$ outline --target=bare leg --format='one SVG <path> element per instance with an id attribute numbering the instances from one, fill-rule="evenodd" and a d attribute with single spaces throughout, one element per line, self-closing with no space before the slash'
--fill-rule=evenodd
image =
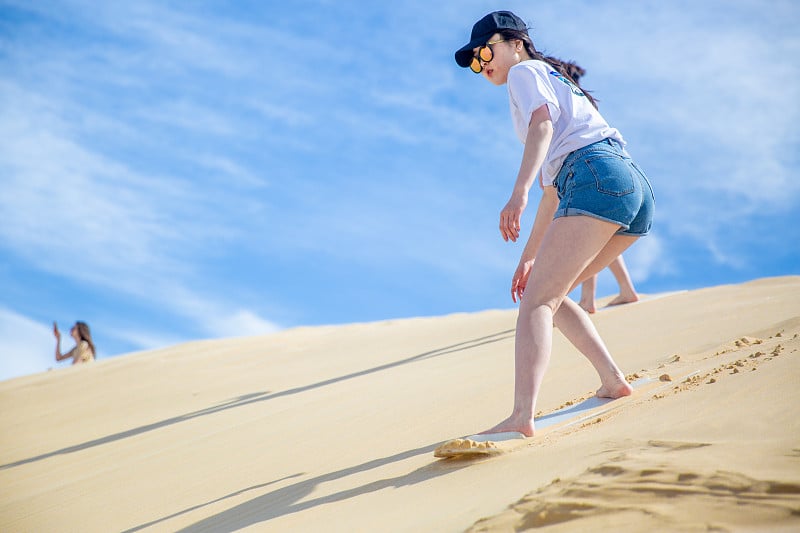
<path id="1" fill-rule="evenodd" d="M 591 320 L 581 309 L 578 305 L 568 298 L 565 298 L 555 316 L 555 324 L 568 340 L 589 360 L 596 370 L 601 380 L 601 386 L 596 393 L 597 397 L 617 398 L 631 394 L 632 389 L 625 379 L 624 375 L 614 361 Z"/>
<path id="2" fill-rule="evenodd" d="M 612 239 L 619 226 L 583 215 L 558 218 L 552 222 L 545 235 L 521 302 L 517 323 L 515 350 L 515 381 L 514 404 L 511 416 L 485 432 L 517 431 L 529 436 L 533 436 L 535 403 L 550 356 L 555 313 L 575 284 L 595 272 L 599 263 L 601 269 L 622 251 L 616 250 L 629 242 Z M 568 314 L 565 319 L 569 324 L 567 328 L 576 339 L 592 338 L 591 332 L 580 334 L 572 332 L 584 326 L 583 322 L 571 320 Z M 602 356 L 595 359 L 603 369 Z M 592 349 L 586 348 L 594 357 Z M 571 315 L 576 315 L 574 307 Z M 604 369 L 604 375 L 608 373 L 608 369 Z"/>
<path id="3" fill-rule="evenodd" d="M 596 304 L 595 300 L 596 292 L 597 275 L 594 275 L 584 281 L 581 287 L 581 296 L 579 304 L 587 313 L 596 313 Z"/>
<path id="4" fill-rule="evenodd" d="M 569 298 L 565 298 L 554 318 L 554 322 L 564 335 L 594 366 L 601 380 L 601 385 L 596 394 L 600 397 L 616 398 L 628 395 L 633 391 L 614 361 L 591 321 Z M 622 257 L 622 252 L 632 245 L 639 237 L 614 235 L 607 244 L 576 280 L 575 285 L 586 279 L 596 277 L 598 272 L 607 267 L 610 260 L 612 264 Z M 584 287 L 587 281 L 583 281 Z"/>
<path id="5" fill-rule="evenodd" d="M 620 288 L 620 294 L 607 305 L 611 306 L 639 301 L 639 297 L 635 290 L 624 261 L 621 255 L 609 264 L 610 270 L 614 276 Z"/>
<path id="6" fill-rule="evenodd" d="M 600 252 L 595 257 L 579 276 L 570 290 L 570 292 L 576 288 L 578 284 L 585 282 L 589 278 L 595 276 L 605 268 L 607 267 L 611 268 L 611 264 L 615 262 L 618 258 L 621 259 L 622 253 L 638 240 L 638 237 L 622 235 L 614 235 Z"/>

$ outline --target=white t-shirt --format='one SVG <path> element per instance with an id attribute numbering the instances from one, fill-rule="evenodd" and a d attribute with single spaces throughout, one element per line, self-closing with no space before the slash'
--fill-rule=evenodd
<path id="1" fill-rule="evenodd" d="M 543 187 L 552 185 L 567 155 L 575 150 L 604 139 L 609 138 L 617 140 L 624 146 L 625 142 L 620 133 L 609 125 L 579 88 L 547 63 L 537 60 L 527 60 L 513 66 L 509 71 L 507 82 L 512 117 L 517 135 L 524 145 L 528 132 L 528 128 L 533 111 L 546 104 L 553 124 L 553 136 L 541 170 Z"/>

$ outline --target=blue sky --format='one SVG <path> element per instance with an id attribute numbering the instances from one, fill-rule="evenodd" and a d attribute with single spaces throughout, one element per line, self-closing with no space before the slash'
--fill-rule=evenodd
<path id="1" fill-rule="evenodd" d="M 452 52 L 466 42 L 473 22 L 494 9 L 512 9 L 529 23 L 537 48 L 585 66 L 584 87 L 593 92 L 606 119 L 626 136 L 630 151 L 654 182 L 658 209 L 653 232 L 625 254 L 636 288 L 648 293 L 740 282 L 760 277 L 800 273 L 799 84 L 800 8 L 795 1 L 751 1 L 495 2 L 454 0 L 389 2 L 305 1 L 292 2 L 20 1 L 0 1 L 0 257 L 0 380 L 54 368 L 52 320 L 66 332 L 76 319 L 90 323 L 101 358 L 198 339 L 261 334 L 300 325 L 336 324 L 513 307 L 508 289 L 522 246 L 501 241 L 497 217 L 512 188 L 522 149 L 512 130 L 506 92 L 455 65 Z M 597 291 L 600 297 L 617 291 L 612 276 L 603 274 Z M 538 197 L 535 193 L 524 221 L 529 229 Z"/>

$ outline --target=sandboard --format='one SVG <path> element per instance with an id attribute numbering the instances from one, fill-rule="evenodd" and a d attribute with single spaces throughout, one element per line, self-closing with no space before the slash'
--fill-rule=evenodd
<path id="1" fill-rule="evenodd" d="M 630 383 L 635 390 L 632 395 L 617 399 L 591 397 L 577 404 L 560 409 L 536 419 L 536 436 L 565 428 L 602 415 L 642 398 L 645 393 L 654 394 L 660 390 L 674 386 L 674 382 L 663 382 L 657 379 L 642 378 Z M 520 432 L 507 432 L 503 433 L 478 434 L 446 441 L 434 449 L 434 456 L 441 459 L 458 458 L 474 458 L 495 456 L 507 453 L 525 446 L 535 437 L 528 438 Z M 697 372 L 681 377 L 681 382 Z"/>
<path id="2" fill-rule="evenodd" d="M 434 457 L 447 458 L 461 456 L 490 456 L 505 453 L 525 444 L 527 437 L 519 432 L 506 432 L 502 433 L 478 434 L 456 439 L 449 440 L 437 447 L 434 453 Z"/>

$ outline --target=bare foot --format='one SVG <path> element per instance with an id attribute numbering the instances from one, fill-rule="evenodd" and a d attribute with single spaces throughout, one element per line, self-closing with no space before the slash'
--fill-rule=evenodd
<path id="1" fill-rule="evenodd" d="M 626 295 L 620 294 L 606 305 L 610 306 L 608 307 L 613 306 L 620 305 L 629 303 L 633 303 L 639 301 L 639 296 L 635 293 L 631 294 Z"/>
<path id="2" fill-rule="evenodd" d="M 482 434 L 508 432 L 520 432 L 528 437 L 532 437 L 534 433 L 534 423 L 533 418 L 519 417 L 512 415 L 504 421 L 489 429 L 478 434 Z"/>
<path id="3" fill-rule="evenodd" d="M 579 306 L 585 310 L 588 313 L 592 314 L 596 312 L 596 306 L 594 300 L 587 299 L 585 300 L 582 298 L 579 303 Z"/>
<path id="4" fill-rule="evenodd" d="M 596 392 L 596 396 L 602 398 L 608 398 L 615 399 L 631 395 L 633 390 L 631 385 L 621 376 L 608 383 L 604 383 Z"/>

